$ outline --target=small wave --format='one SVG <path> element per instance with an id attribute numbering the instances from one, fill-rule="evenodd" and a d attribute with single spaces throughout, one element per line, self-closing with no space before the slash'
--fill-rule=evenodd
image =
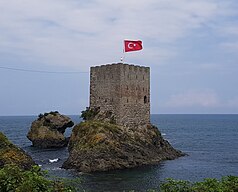
<path id="1" fill-rule="evenodd" d="M 160 135 L 165 136 L 166 136 L 166 133 L 163 133 Z"/>
<path id="2" fill-rule="evenodd" d="M 52 163 L 58 162 L 60 159 L 58 158 L 54 159 L 49 159 L 49 162 Z"/>
<path id="3" fill-rule="evenodd" d="M 49 169 L 54 171 L 58 170 L 62 170 L 62 168 L 58 167 L 54 167 L 56 168 Z"/>

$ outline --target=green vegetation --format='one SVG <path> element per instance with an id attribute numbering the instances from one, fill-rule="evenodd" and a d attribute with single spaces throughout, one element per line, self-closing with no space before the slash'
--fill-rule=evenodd
<path id="1" fill-rule="evenodd" d="M 100 107 L 93 107 L 95 108 L 86 107 L 86 110 L 82 111 L 81 110 L 81 115 L 80 117 L 85 121 L 98 121 L 107 122 L 111 124 L 116 124 L 116 121 L 114 116 L 112 112 L 113 111 L 103 111 L 105 112 L 100 111 Z"/>
<path id="2" fill-rule="evenodd" d="M 39 166 L 33 166 L 31 170 L 25 171 L 14 165 L 7 165 L 0 169 L 0 191 L 3 192 L 57 192 L 74 192 L 77 190 L 76 189 L 63 181 L 59 179 L 53 180 L 49 180 L 45 178 L 46 176 L 46 172 L 41 170 Z"/>
<path id="3" fill-rule="evenodd" d="M 93 120 L 96 115 L 100 112 L 100 108 L 99 107 L 95 108 L 92 108 L 86 107 L 86 110 L 81 112 L 81 118 L 83 118 L 83 120 Z"/>
<path id="4" fill-rule="evenodd" d="M 76 181 L 72 180 L 68 180 L 56 178 L 51 180 L 47 179 L 47 172 L 41 170 L 39 166 L 33 166 L 31 170 L 24 171 L 17 166 L 13 165 L 7 165 L 0 169 L 0 191 L 3 192 L 64 192 L 68 192 L 85 191 L 82 189 L 76 189 L 75 187 Z M 147 192 L 200 192 L 238 192 L 238 176 L 226 176 L 220 180 L 208 178 L 200 182 L 193 183 L 188 181 L 169 179 L 165 182 L 160 185 L 160 190 L 154 189 L 148 189 Z M 129 192 L 136 192 L 134 189 Z"/>
<path id="5" fill-rule="evenodd" d="M 97 147 L 101 148 L 105 147 L 106 149 L 109 144 L 110 138 L 111 140 L 112 135 L 117 134 L 121 132 L 120 128 L 116 125 L 108 123 L 97 121 L 84 121 L 86 122 L 82 122 L 74 127 L 72 133 L 69 145 L 69 149 L 70 149 L 74 146 L 79 146 L 76 148 L 81 149 L 85 149 L 94 148 L 96 149 Z M 80 140 L 76 139 L 80 137 Z"/>
<path id="6" fill-rule="evenodd" d="M 38 116 L 38 119 L 40 119 L 44 117 L 45 116 L 46 116 L 50 114 L 55 116 L 60 113 L 57 111 L 50 111 L 52 112 L 42 114 L 41 112 Z"/>
<path id="7" fill-rule="evenodd" d="M 207 178 L 205 179 L 201 182 L 197 182 L 193 183 L 188 181 L 179 180 L 167 179 L 167 181 L 161 184 L 161 192 L 238 192 L 238 177 L 236 176 L 227 176 L 221 178 L 223 179 L 219 180 L 212 178 Z"/>

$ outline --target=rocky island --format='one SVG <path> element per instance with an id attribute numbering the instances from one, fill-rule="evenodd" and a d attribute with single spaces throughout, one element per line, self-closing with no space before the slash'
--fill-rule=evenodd
<path id="1" fill-rule="evenodd" d="M 70 169 L 75 169 L 83 172 L 106 171 L 116 169 L 132 168 L 143 165 L 156 164 L 163 160 L 171 160 L 183 155 L 183 153 L 173 148 L 167 141 L 163 139 L 157 127 L 150 125 L 146 127 L 128 128 L 107 122 L 90 120 L 88 121 L 82 122 L 74 127 L 72 133 L 69 144 L 69 158 L 63 163 L 63 168 Z"/>
<path id="2" fill-rule="evenodd" d="M 67 146 L 68 142 L 68 137 L 67 139 L 64 135 L 66 128 L 71 127 L 74 125 L 73 121 L 68 117 L 59 113 L 59 112 L 55 111 L 55 112 L 46 113 L 38 115 L 38 119 L 33 122 L 32 123 L 31 127 L 27 135 L 27 138 L 32 141 L 33 146 L 41 148 L 52 148 L 57 147 L 55 148 L 63 147 Z"/>

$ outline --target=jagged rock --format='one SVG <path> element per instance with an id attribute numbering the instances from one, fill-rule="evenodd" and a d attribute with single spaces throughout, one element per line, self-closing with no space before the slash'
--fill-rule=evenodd
<path id="1" fill-rule="evenodd" d="M 11 143 L 7 138 L 1 131 L 0 134 L 0 168 L 7 164 L 13 164 L 18 166 L 23 169 L 29 169 L 34 165 L 36 165 L 32 158 L 28 155 L 25 151 Z"/>
<path id="2" fill-rule="evenodd" d="M 38 119 L 33 122 L 32 123 L 31 128 L 27 135 L 27 138 L 32 141 L 33 146 L 35 146 L 41 148 L 63 147 L 67 146 L 68 142 L 69 139 L 64 136 L 65 129 L 68 127 L 72 127 L 74 124 L 70 118 L 64 115 L 62 115 L 56 111 L 56 112 L 45 113 L 44 115 L 40 114 L 38 118 Z"/>
<path id="3" fill-rule="evenodd" d="M 155 164 L 163 160 L 167 160 L 174 159 L 183 155 L 183 153 L 173 148 L 167 141 L 163 139 L 159 131 L 155 126 L 149 125 L 146 127 L 128 128 L 104 122 L 94 121 L 85 121 L 75 126 L 73 129 L 69 144 L 69 157 L 63 164 L 63 168 L 70 169 L 75 169 L 79 171 L 86 172 L 103 171 L 136 167 L 143 165 Z"/>

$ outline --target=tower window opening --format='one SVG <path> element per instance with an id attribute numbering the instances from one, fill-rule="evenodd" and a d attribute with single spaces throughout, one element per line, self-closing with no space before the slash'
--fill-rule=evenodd
<path id="1" fill-rule="evenodd" d="M 148 101 L 147 100 L 147 96 L 144 96 L 144 103 L 145 105 Z"/>

